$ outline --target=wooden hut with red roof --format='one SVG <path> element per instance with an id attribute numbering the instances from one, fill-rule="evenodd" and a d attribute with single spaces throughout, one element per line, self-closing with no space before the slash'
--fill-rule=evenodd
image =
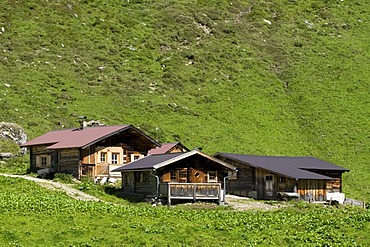
<path id="1" fill-rule="evenodd" d="M 72 174 L 74 177 L 79 178 L 86 176 L 95 178 L 110 177 L 120 177 L 120 173 L 114 173 L 112 170 L 130 162 L 141 158 L 147 155 L 148 151 L 160 145 L 159 143 L 138 129 L 131 125 L 107 126 L 86 127 L 82 125 L 80 128 L 59 130 L 49 132 L 22 145 L 22 147 L 27 147 L 30 152 L 30 169 L 35 172 L 40 169 L 50 168 L 56 172 Z"/>

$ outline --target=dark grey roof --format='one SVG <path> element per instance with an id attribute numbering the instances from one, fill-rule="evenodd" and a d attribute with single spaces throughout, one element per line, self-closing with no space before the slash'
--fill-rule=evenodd
<path id="1" fill-rule="evenodd" d="M 236 167 L 225 162 L 203 153 L 198 150 L 193 150 L 188 152 L 182 153 L 175 153 L 165 154 L 151 155 L 130 163 L 127 165 L 118 168 L 112 171 L 116 172 L 132 170 L 158 169 L 178 161 L 189 157 L 197 155 L 197 157 L 201 157 L 217 164 L 231 170 L 235 170 Z"/>
<path id="2" fill-rule="evenodd" d="M 239 154 L 221 153 L 217 153 L 214 157 L 223 157 L 228 158 L 232 160 L 247 164 L 253 167 L 260 168 L 282 175 L 296 179 L 333 179 L 329 177 L 311 171 L 315 170 L 332 170 L 345 172 L 350 170 L 344 168 L 316 158 L 312 157 L 292 157 L 270 156 L 265 156 L 245 155 Z"/>

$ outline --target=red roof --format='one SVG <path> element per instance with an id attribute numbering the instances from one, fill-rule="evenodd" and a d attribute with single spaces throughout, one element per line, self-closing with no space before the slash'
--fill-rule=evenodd
<path id="1" fill-rule="evenodd" d="M 170 143 L 163 143 L 161 147 L 157 147 L 148 151 L 148 155 L 165 154 L 169 152 L 172 149 L 178 145 L 179 145 L 184 148 L 188 151 L 189 151 L 188 149 L 179 142 L 174 142 Z"/>
<path id="2" fill-rule="evenodd" d="M 71 129 L 52 131 L 45 134 L 22 145 L 22 147 L 32 146 L 39 145 L 45 145 L 50 144 L 47 149 L 77 148 L 83 148 L 91 145 L 97 142 L 115 134 L 126 130 L 132 128 L 137 129 L 131 125 L 121 125 L 117 126 L 106 126 L 88 127 L 81 129 Z M 153 142 L 157 143 L 148 136 L 143 133 L 141 133 Z M 139 130 L 136 131 L 140 132 Z"/>

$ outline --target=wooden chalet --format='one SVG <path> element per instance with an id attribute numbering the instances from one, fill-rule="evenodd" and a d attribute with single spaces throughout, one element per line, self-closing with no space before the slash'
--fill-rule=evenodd
<path id="1" fill-rule="evenodd" d="M 27 147 L 30 152 L 30 169 L 35 172 L 41 169 L 49 168 L 55 172 L 66 173 L 72 174 L 75 178 L 88 177 L 96 178 L 111 177 L 115 177 L 120 178 L 121 174 L 112 172 L 112 170 L 130 162 L 141 158 L 147 155 L 147 151 L 161 145 L 138 129 L 131 125 L 107 126 L 86 127 L 82 125 L 80 128 L 52 131 L 23 144 L 22 147 Z"/>
<path id="2" fill-rule="evenodd" d="M 236 195 L 252 197 L 256 199 L 279 199 L 279 197 L 284 195 L 297 196 L 308 201 L 327 201 L 327 193 L 342 193 L 342 174 L 350 170 L 313 157 L 285 157 L 259 156 L 225 153 L 218 153 L 213 156 L 238 168 L 237 179 L 228 181 L 228 192 Z"/>
<path id="3" fill-rule="evenodd" d="M 157 147 L 149 151 L 148 154 L 149 155 L 166 154 L 171 153 L 186 152 L 190 151 L 188 148 L 181 143 L 179 142 L 174 142 L 170 143 L 162 143 L 160 147 Z"/>
<path id="4" fill-rule="evenodd" d="M 138 195 L 142 197 L 163 198 L 167 200 L 170 205 L 172 200 L 216 200 L 220 203 L 224 199 L 222 191 L 224 180 L 227 176 L 229 171 L 235 170 L 235 167 L 218 159 L 207 155 L 197 150 L 193 150 L 185 153 L 175 153 L 156 155 L 151 155 L 114 170 L 114 172 L 122 172 L 122 190 L 124 195 Z"/>

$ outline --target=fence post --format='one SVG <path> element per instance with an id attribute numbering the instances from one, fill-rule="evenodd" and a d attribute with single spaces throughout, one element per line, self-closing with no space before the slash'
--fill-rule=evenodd
<path id="1" fill-rule="evenodd" d="M 219 205 L 221 205 L 222 197 L 224 198 L 224 202 L 226 203 L 225 197 L 227 196 L 225 194 L 221 195 L 221 184 L 219 184 L 218 187 L 218 191 L 219 201 Z M 223 193 L 227 192 L 225 190 L 224 189 Z"/>
<path id="2" fill-rule="evenodd" d="M 168 206 L 171 206 L 171 190 L 170 192 L 171 188 L 171 184 L 169 183 L 168 183 Z"/>
<path id="3" fill-rule="evenodd" d="M 196 184 L 194 184 L 193 191 L 193 199 L 195 203 L 196 200 Z"/>

